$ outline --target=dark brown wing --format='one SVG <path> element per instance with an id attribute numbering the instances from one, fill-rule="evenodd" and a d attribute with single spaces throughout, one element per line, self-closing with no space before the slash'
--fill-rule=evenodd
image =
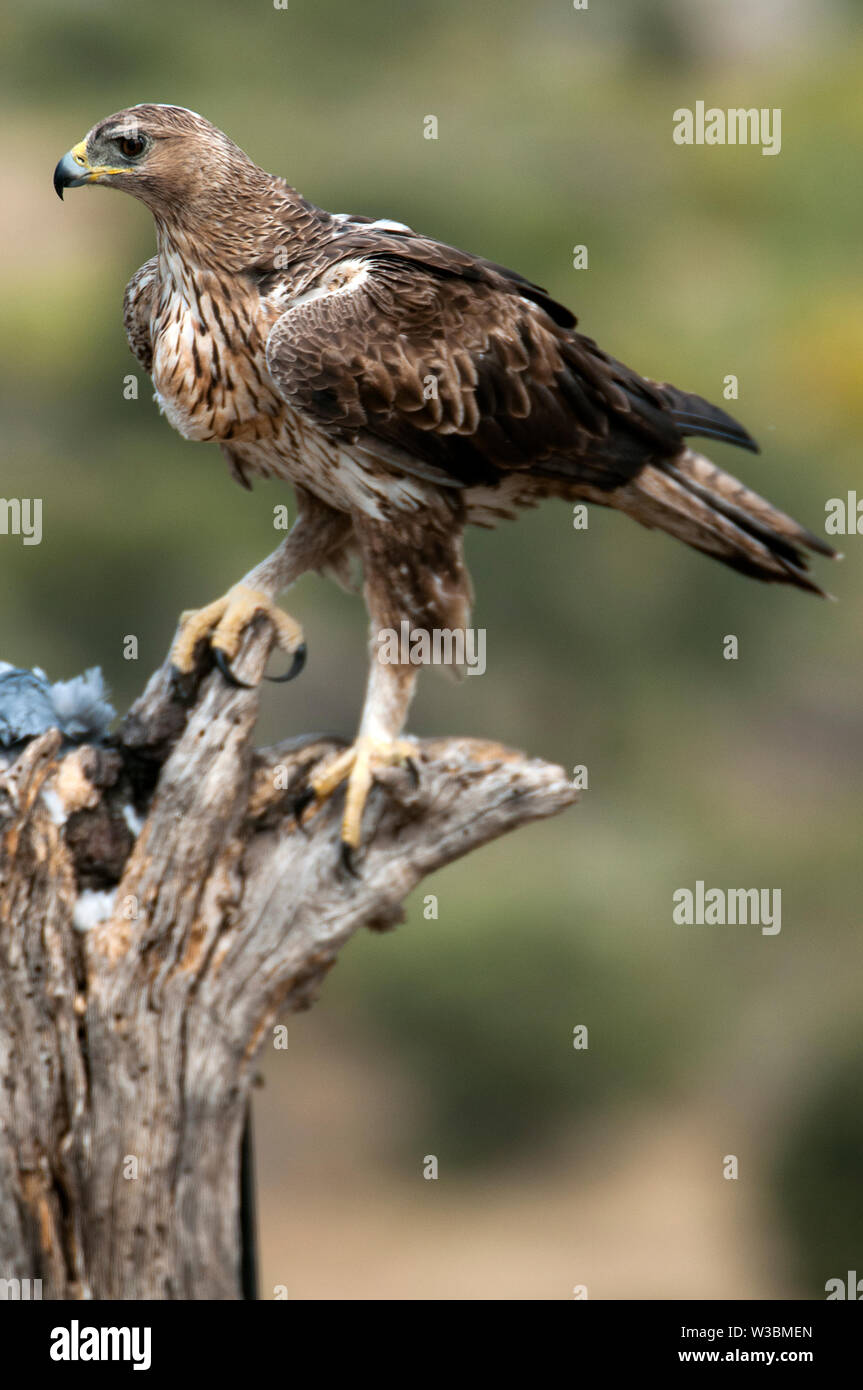
<path id="1" fill-rule="evenodd" d="M 154 256 L 142 265 L 129 282 L 124 295 L 123 310 L 123 321 L 129 347 L 143 369 L 149 374 L 152 369 L 153 350 L 150 332 L 150 320 L 158 274 L 158 257 Z"/>
<path id="2" fill-rule="evenodd" d="M 414 235 L 378 234 L 360 229 L 338 237 L 299 278 L 292 266 L 294 302 L 274 325 L 267 344 L 268 369 L 287 400 L 316 418 L 330 432 L 411 471 L 457 487 L 488 483 L 515 469 L 568 478 L 610 491 L 628 479 L 651 456 L 673 456 L 682 448 L 682 434 L 698 432 L 699 423 L 748 447 L 755 447 L 744 431 L 720 411 L 698 399 L 648 381 L 602 352 L 593 341 L 574 331 L 574 317 L 538 287 L 493 264 Z"/>

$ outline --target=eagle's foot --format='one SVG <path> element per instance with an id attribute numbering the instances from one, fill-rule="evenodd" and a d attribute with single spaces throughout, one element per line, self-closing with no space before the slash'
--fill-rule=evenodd
<path id="1" fill-rule="evenodd" d="M 416 763 L 417 749 L 415 743 L 404 739 L 388 739 L 361 734 L 350 748 L 335 756 L 309 783 L 310 799 L 319 804 L 328 799 L 342 783 L 346 783 L 346 794 L 341 833 L 341 855 L 343 865 L 352 873 L 356 873 L 354 857 L 362 842 L 362 818 L 369 793 L 379 771 L 396 766 L 407 767 L 416 785 L 420 781 Z"/>
<path id="2" fill-rule="evenodd" d="M 266 594 L 239 583 L 217 600 L 198 610 L 190 610 L 181 614 L 179 632 L 171 652 L 171 664 L 179 676 L 187 675 L 195 669 L 197 644 L 208 638 L 215 663 L 228 681 L 239 687 L 250 688 L 233 673 L 231 663 L 238 653 L 243 632 L 258 614 L 264 613 L 273 624 L 275 646 L 293 658 L 290 668 L 284 675 L 268 678 L 278 681 L 288 681 L 299 675 L 305 665 L 306 651 L 302 628 L 296 620 L 275 605 Z"/>

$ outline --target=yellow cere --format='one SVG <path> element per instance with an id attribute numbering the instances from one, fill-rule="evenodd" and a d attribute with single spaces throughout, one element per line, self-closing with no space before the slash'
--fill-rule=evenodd
<path id="1" fill-rule="evenodd" d="M 90 166 L 86 152 L 86 142 L 81 140 L 70 152 L 73 159 L 86 170 L 91 181 L 103 176 L 126 172 L 124 169 L 110 166 Z"/>

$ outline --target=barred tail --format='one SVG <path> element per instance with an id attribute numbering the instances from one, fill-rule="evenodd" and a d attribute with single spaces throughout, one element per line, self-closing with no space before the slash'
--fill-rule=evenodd
<path id="1" fill-rule="evenodd" d="M 746 575 L 767 582 L 787 583 L 823 596 L 827 596 L 808 574 L 807 550 L 835 558 L 836 552 L 825 542 L 699 453 L 687 448 L 674 457 L 646 465 L 629 482 L 614 493 L 610 503 L 649 528 L 661 529 Z"/>

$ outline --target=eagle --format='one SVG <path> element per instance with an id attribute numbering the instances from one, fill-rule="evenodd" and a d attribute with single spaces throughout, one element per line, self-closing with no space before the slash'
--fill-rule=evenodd
<path id="1" fill-rule="evenodd" d="M 90 184 L 119 188 L 148 206 L 155 223 L 157 253 L 132 276 L 124 297 L 124 323 L 131 350 L 153 383 L 159 408 L 183 437 L 218 444 L 235 480 L 247 489 L 255 478 L 278 478 L 293 485 L 297 510 L 294 525 L 278 548 L 214 603 L 182 615 L 171 658 L 178 672 L 189 672 L 203 640 L 228 680 L 244 628 L 261 612 L 271 619 L 275 644 L 292 658 L 285 680 L 299 673 L 307 652 L 301 626 L 275 602 L 304 572 L 317 569 L 347 584 L 359 560 L 372 637 L 368 680 L 357 738 L 313 777 L 309 796 L 320 804 L 346 783 L 341 839 L 348 868 L 362 843 L 362 816 L 370 789 L 383 767 L 413 764 L 416 747 L 403 733 L 418 670 L 410 660 L 381 660 L 381 633 L 463 631 L 469 624 L 472 590 L 462 551 L 466 526 L 492 527 L 547 498 L 598 504 L 672 535 L 748 577 L 823 593 L 807 572 L 806 551 L 834 556 L 829 545 L 686 444 L 690 436 L 718 440 L 758 453 L 754 438 L 727 413 L 699 396 L 639 375 L 578 331 L 576 317 L 540 287 L 512 270 L 412 231 L 400 222 L 326 212 L 253 162 L 229 137 L 191 109 L 142 103 L 103 119 L 57 163 L 55 191 Z"/>

